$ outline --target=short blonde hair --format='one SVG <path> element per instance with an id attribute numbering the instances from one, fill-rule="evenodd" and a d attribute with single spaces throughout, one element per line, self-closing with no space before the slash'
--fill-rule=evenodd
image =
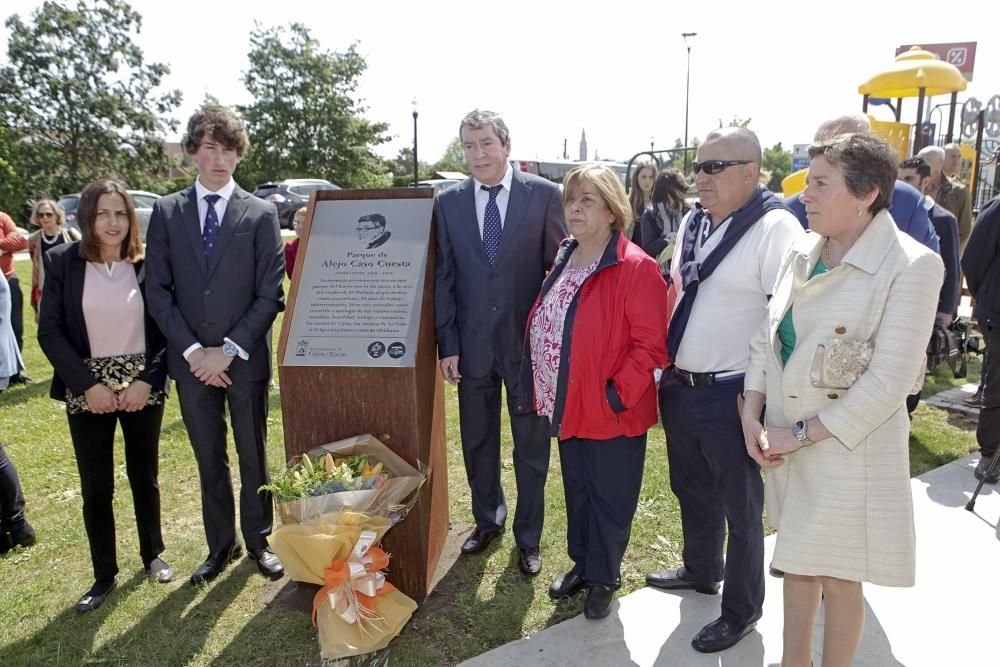
<path id="1" fill-rule="evenodd" d="M 65 212 L 59 204 L 53 200 L 49 199 L 40 199 L 33 205 L 31 216 L 31 221 L 37 223 L 37 218 L 39 210 L 42 205 L 47 205 L 51 208 L 55 215 L 55 218 L 59 226 L 63 226 L 65 223 Z"/>
<path id="2" fill-rule="evenodd" d="M 612 231 L 621 231 L 632 223 L 631 207 L 623 186 L 616 172 L 604 165 L 598 164 L 584 164 L 573 169 L 565 176 L 563 184 L 564 188 L 563 201 L 564 207 L 572 200 L 585 183 L 592 184 L 614 217 L 614 221 L 611 226 Z"/>

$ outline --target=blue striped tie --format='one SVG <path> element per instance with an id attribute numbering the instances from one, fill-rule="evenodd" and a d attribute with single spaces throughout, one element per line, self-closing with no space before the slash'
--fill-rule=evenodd
<path id="1" fill-rule="evenodd" d="M 502 236 L 502 229 L 500 213 L 496 200 L 497 194 L 502 190 L 503 186 L 499 184 L 492 186 L 481 185 L 481 189 L 489 192 L 489 199 L 485 209 L 482 238 L 483 248 L 491 267 L 495 263 Z"/>

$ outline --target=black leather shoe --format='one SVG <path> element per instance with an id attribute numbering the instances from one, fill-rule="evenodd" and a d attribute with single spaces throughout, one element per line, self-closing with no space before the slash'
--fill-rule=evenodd
<path id="1" fill-rule="evenodd" d="M 682 589 L 692 589 L 705 594 L 717 594 L 720 588 L 720 583 L 713 581 L 692 579 L 683 566 L 674 570 L 663 570 L 651 572 L 646 575 L 646 584 L 657 588 L 669 590 Z"/>
<path id="2" fill-rule="evenodd" d="M 588 619 L 596 620 L 606 617 L 610 612 L 610 606 L 614 598 L 614 589 L 609 586 L 598 584 L 590 584 L 584 606 L 584 616 Z"/>
<path id="3" fill-rule="evenodd" d="M 520 549 L 519 565 L 522 572 L 528 576 L 536 576 L 540 571 L 542 564 L 542 559 L 538 546 L 525 549 Z"/>
<path id="4" fill-rule="evenodd" d="M 34 380 L 27 376 L 22 373 L 18 374 L 10 377 L 8 381 L 9 385 L 17 385 L 21 384 L 26 385 L 34 384 Z"/>
<path id="5" fill-rule="evenodd" d="M 586 583 L 584 579 L 572 571 L 570 571 L 556 578 L 549 587 L 549 596 L 554 599 L 568 598 L 574 595 L 585 587 Z"/>
<path id="6" fill-rule="evenodd" d="M 732 647 L 755 628 L 756 620 L 744 626 L 738 626 L 720 618 L 704 626 L 692 641 L 693 649 L 703 653 L 712 653 L 724 650 Z"/>
<path id="7" fill-rule="evenodd" d="M 260 572 L 263 576 L 273 579 L 280 578 L 284 573 L 284 569 L 279 559 L 268 546 L 261 551 L 257 552 L 248 549 L 248 558 L 255 561 Z"/>
<path id="8" fill-rule="evenodd" d="M 168 583 L 172 581 L 174 577 L 174 573 L 171 567 L 161 558 L 157 557 L 150 562 L 145 568 L 146 575 L 152 579 L 159 583 Z"/>
<path id="9" fill-rule="evenodd" d="M 105 600 L 118 584 L 117 575 L 114 579 L 108 582 L 96 582 L 91 588 L 79 601 L 74 607 L 74 610 L 79 613 L 83 613 L 95 610 L 102 605 Z"/>
<path id="10" fill-rule="evenodd" d="M 990 484 L 996 484 L 1000 479 L 1000 464 L 995 468 L 993 473 L 989 475 L 986 474 L 990 467 L 992 461 L 991 457 L 982 456 L 974 472 L 975 479 L 982 480 L 985 476 L 985 483 Z"/>
<path id="11" fill-rule="evenodd" d="M 221 556 L 210 555 L 202 565 L 191 575 L 190 582 L 194 585 L 198 585 L 208 583 L 218 577 L 228 565 L 240 559 L 244 553 L 241 544 L 235 544 L 226 552 Z"/>
<path id="12" fill-rule="evenodd" d="M 477 528 L 463 544 L 461 548 L 462 553 L 468 555 L 479 553 L 483 551 L 495 537 L 499 534 L 499 530 L 488 532 L 482 532 Z"/>

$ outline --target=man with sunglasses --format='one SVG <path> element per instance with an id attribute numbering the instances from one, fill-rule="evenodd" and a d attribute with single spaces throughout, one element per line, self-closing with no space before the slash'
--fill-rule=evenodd
<path id="1" fill-rule="evenodd" d="M 648 585 L 665 589 L 691 589 L 708 594 L 718 593 L 720 581 L 725 580 L 720 617 L 702 628 L 691 643 L 697 651 L 709 653 L 728 649 L 752 631 L 761 614 L 764 596 L 763 487 L 758 465 L 747 455 L 737 406 L 749 357 L 750 340 L 760 326 L 785 249 L 803 232 L 794 215 L 770 192 L 759 183 L 761 150 L 757 136 L 745 128 L 726 128 L 711 132 L 699 147 L 694 167 L 699 202 L 685 219 L 671 265 L 670 282 L 678 297 L 668 330 L 668 349 L 674 365 L 665 372 L 659 386 L 660 407 L 667 439 L 671 486 L 679 501 L 685 542 L 682 568 L 652 572 L 645 577 Z M 725 561 L 722 557 L 728 523 L 729 537 Z"/>

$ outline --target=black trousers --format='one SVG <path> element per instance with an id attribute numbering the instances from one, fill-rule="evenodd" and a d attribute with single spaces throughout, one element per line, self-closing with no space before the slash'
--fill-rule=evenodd
<path id="1" fill-rule="evenodd" d="M 634 437 L 621 436 L 606 440 L 569 438 L 560 442 L 559 448 L 567 511 L 567 532 L 568 554 L 575 564 L 572 571 L 589 583 L 618 587 L 621 563 L 630 538 L 631 528 L 641 490 L 647 435 Z"/>
<path id="2" fill-rule="evenodd" d="M 670 372 L 664 374 L 659 391 L 660 407 L 666 434 L 671 486 L 680 503 L 684 541 L 683 558 L 686 569 L 697 578 L 725 582 L 722 599 L 722 619 L 742 625 L 760 617 L 764 598 L 763 484 L 758 465 L 746 454 L 736 400 L 743 388 L 742 376 L 707 387 L 690 387 L 679 382 Z M 723 558 L 727 524 L 729 533 L 725 562 Z"/>
<path id="3" fill-rule="evenodd" d="M 267 397 L 268 381 L 252 382 L 235 382 L 226 389 L 208 386 L 199 382 L 177 382 L 177 389 L 181 410 L 199 469 L 204 529 L 211 557 L 221 558 L 237 541 L 235 522 L 235 504 L 227 449 L 225 412 L 228 405 L 239 464 L 241 482 L 240 503 L 240 526 L 247 548 L 257 553 L 267 547 L 266 537 L 272 532 L 273 512 L 271 493 L 258 491 L 259 487 L 270 482 L 266 459 Z"/>
<path id="4" fill-rule="evenodd" d="M 25 511 L 25 502 L 16 468 L 7 455 L 2 444 L 0 444 L 0 540 L 4 539 L 2 533 L 19 531 L 26 525 Z"/>
<path id="5" fill-rule="evenodd" d="M 23 295 L 17 275 L 15 273 L 7 279 L 10 290 L 11 308 L 11 324 L 19 351 L 23 352 Z"/>
<path id="6" fill-rule="evenodd" d="M 503 377 L 494 371 L 482 378 L 464 377 L 458 385 L 459 412 L 463 454 L 472 501 L 472 511 L 478 529 L 485 532 L 499 530 L 504 524 L 508 513 L 500 477 L 501 381 L 507 387 L 507 404 L 513 441 L 513 463 L 518 496 L 513 525 L 515 539 L 519 549 L 538 547 L 540 541 L 544 517 L 544 489 L 549 465 L 550 445 L 547 420 L 533 413 L 517 415 L 511 390 L 517 380 Z"/>
<path id="7" fill-rule="evenodd" d="M 1000 443 L 1000 372 L 994 372 L 996 364 L 991 363 L 988 368 L 984 360 L 984 375 L 982 383 L 983 391 L 983 404 L 980 410 L 977 431 L 977 440 L 983 457 L 989 458 L 993 456 Z M 988 350 L 1000 350 L 1000 328 L 996 328 L 983 324 L 982 331 Z"/>
<path id="8" fill-rule="evenodd" d="M 164 406 L 149 406 L 137 412 L 117 412 L 105 414 L 82 413 L 68 416 L 69 427 L 81 480 L 84 522 L 90 546 L 95 582 L 109 582 L 118 572 L 114 516 L 112 504 L 114 493 L 114 436 L 117 425 L 121 424 L 125 447 L 126 472 L 131 487 L 142 561 L 145 567 L 163 551 L 160 515 L 160 498 L 158 484 L 158 445 Z"/>

